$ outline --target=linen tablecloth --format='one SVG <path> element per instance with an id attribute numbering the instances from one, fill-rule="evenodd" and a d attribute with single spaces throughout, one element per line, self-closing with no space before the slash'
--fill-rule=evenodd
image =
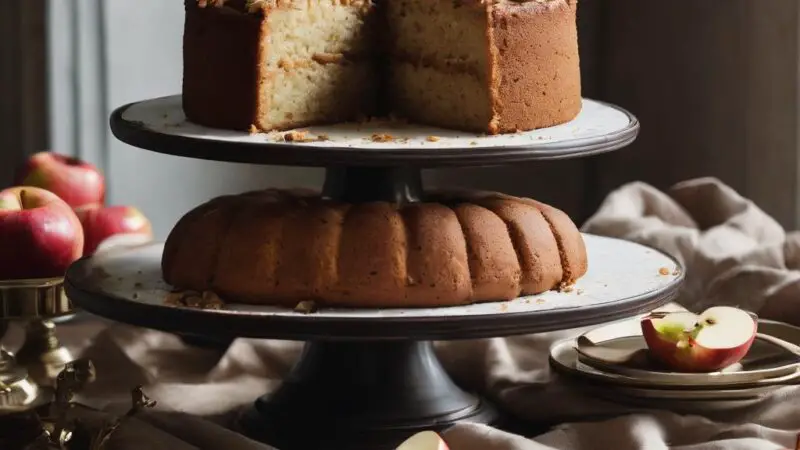
<path id="1" fill-rule="evenodd" d="M 538 423 L 558 421 L 563 424 L 540 436 L 513 435 L 484 425 L 457 425 L 443 434 L 452 450 L 614 449 L 759 450 L 793 448 L 800 425 L 800 391 L 789 385 L 758 405 L 708 416 L 686 415 L 655 409 L 638 409 L 589 396 L 567 384 L 548 368 L 548 349 L 553 342 L 576 335 L 580 330 L 568 330 L 537 335 L 437 344 L 438 355 L 453 377 L 467 389 L 487 395 L 501 407 L 531 425 L 529 433 L 536 433 Z M 664 193 L 644 183 L 629 183 L 610 194 L 598 210 L 582 227 L 585 232 L 625 239 L 652 246 L 677 258 L 687 271 L 686 285 L 678 301 L 682 306 L 699 311 L 710 305 L 732 305 L 758 312 L 760 316 L 800 325 L 800 234 L 788 232 L 755 205 L 716 179 L 702 178 L 680 183 Z M 94 360 L 99 378 L 80 399 L 86 403 L 119 414 L 129 402 L 129 388 L 140 383 L 159 406 L 125 425 L 111 442 L 113 450 L 142 449 L 271 449 L 233 433 L 222 426 L 240 406 L 251 404 L 254 396 L 277 386 L 297 357 L 302 344 L 293 342 L 238 339 L 225 351 L 189 347 L 174 335 L 114 324 L 80 348 L 79 353 Z"/>

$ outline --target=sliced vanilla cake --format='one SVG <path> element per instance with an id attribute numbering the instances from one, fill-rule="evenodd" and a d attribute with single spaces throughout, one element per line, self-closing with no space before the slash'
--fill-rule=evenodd
<path id="1" fill-rule="evenodd" d="M 347 121 L 360 116 L 391 112 L 422 124 L 493 134 L 531 130 L 571 121 L 582 108 L 576 20 L 577 0 L 252 0 L 187 0 L 184 45 L 184 108 L 189 120 L 208 126 L 233 129 L 284 130 L 302 126 Z"/>

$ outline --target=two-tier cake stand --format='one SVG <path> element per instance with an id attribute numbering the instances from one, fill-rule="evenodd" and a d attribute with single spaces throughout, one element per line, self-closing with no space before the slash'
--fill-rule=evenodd
<path id="1" fill-rule="evenodd" d="M 655 250 L 634 243 L 585 234 L 590 270 L 572 289 L 502 302 L 432 309 L 321 309 L 312 312 L 274 307 L 228 304 L 219 310 L 173 306 L 164 302 L 171 288 L 161 279 L 160 262 L 163 243 L 116 249 L 75 263 L 67 273 L 66 288 L 71 299 L 84 310 L 121 322 L 187 335 L 228 339 L 243 337 L 299 340 L 308 342 L 299 362 L 278 390 L 262 397 L 242 415 L 237 426 L 245 434 L 283 450 L 392 449 L 408 435 L 423 429 L 442 430 L 459 421 L 496 422 L 498 414 L 486 401 L 463 391 L 452 381 L 435 356 L 432 341 L 510 336 L 591 325 L 647 312 L 675 298 L 684 275 L 675 260 Z M 374 122 L 310 128 L 297 133 L 255 134 L 209 129 L 186 122 L 179 97 L 166 97 L 123 106 L 111 116 L 111 129 L 117 138 L 136 147 L 172 155 L 228 162 L 326 167 L 323 195 L 350 202 L 382 200 L 401 202 L 425 201 L 421 168 L 496 165 L 585 156 L 614 150 L 630 144 L 638 134 L 639 123 L 630 113 L 611 105 L 585 99 L 581 115 L 568 124 L 537 131 L 500 136 L 485 136 L 409 125 Z"/>

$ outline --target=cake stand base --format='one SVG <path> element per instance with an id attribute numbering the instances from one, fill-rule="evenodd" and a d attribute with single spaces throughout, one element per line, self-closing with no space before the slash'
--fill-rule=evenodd
<path id="1" fill-rule="evenodd" d="M 394 341 L 380 342 L 315 342 L 307 343 L 300 360 L 280 388 L 256 401 L 240 418 L 239 427 L 245 435 L 284 450 L 358 450 L 392 450 L 413 433 L 424 430 L 443 430 L 456 423 L 466 421 L 492 424 L 498 418 L 495 410 L 484 401 L 461 390 L 449 377 L 437 359 L 431 342 Z"/>

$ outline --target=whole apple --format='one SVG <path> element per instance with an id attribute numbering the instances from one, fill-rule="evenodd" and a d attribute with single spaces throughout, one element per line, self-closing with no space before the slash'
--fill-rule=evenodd
<path id="1" fill-rule="evenodd" d="M 83 255 L 88 256 L 94 254 L 98 247 L 110 237 L 124 234 L 131 235 L 141 235 L 152 239 L 152 227 L 150 222 L 138 209 L 128 206 L 112 206 L 106 207 L 99 204 L 93 204 L 74 209 L 82 225 L 85 237 Z"/>
<path id="2" fill-rule="evenodd" d="M 641 322 L 641 328 L 651 356 L 673 370 L 684 372 L 710 372 L 722 369 L 738 362 L 748 353 L 757 333 L 757 318 L 750 313 L 734 307 L 720 306 L 710 308 L 698 315 L 690 312 L 658 313 L 644 318 Z"/>
<path id="3" fill-rule="evenodd" d="M 42 188 L 53 192 L 73 208 L 95 203 L 103 203 L 105 199 L 105 181 L 103 176 L 97 168 L 91 164 L 82 160 L 51 152 L 41 152 L 31 156 L 16 174 L 16 184 L 20 186 L 29 186 Z"/>
<path id="4" fill-rule="evenodd" d="M 0 279 L 6 280 L 46 278 L 63 276 L 71 263 L 82 256 L 84 237 L 81 225 L 76 215 L 70 207 L 55 194 L 43 189 L 32 187 L 14 187 L 0 191 Z"/>

